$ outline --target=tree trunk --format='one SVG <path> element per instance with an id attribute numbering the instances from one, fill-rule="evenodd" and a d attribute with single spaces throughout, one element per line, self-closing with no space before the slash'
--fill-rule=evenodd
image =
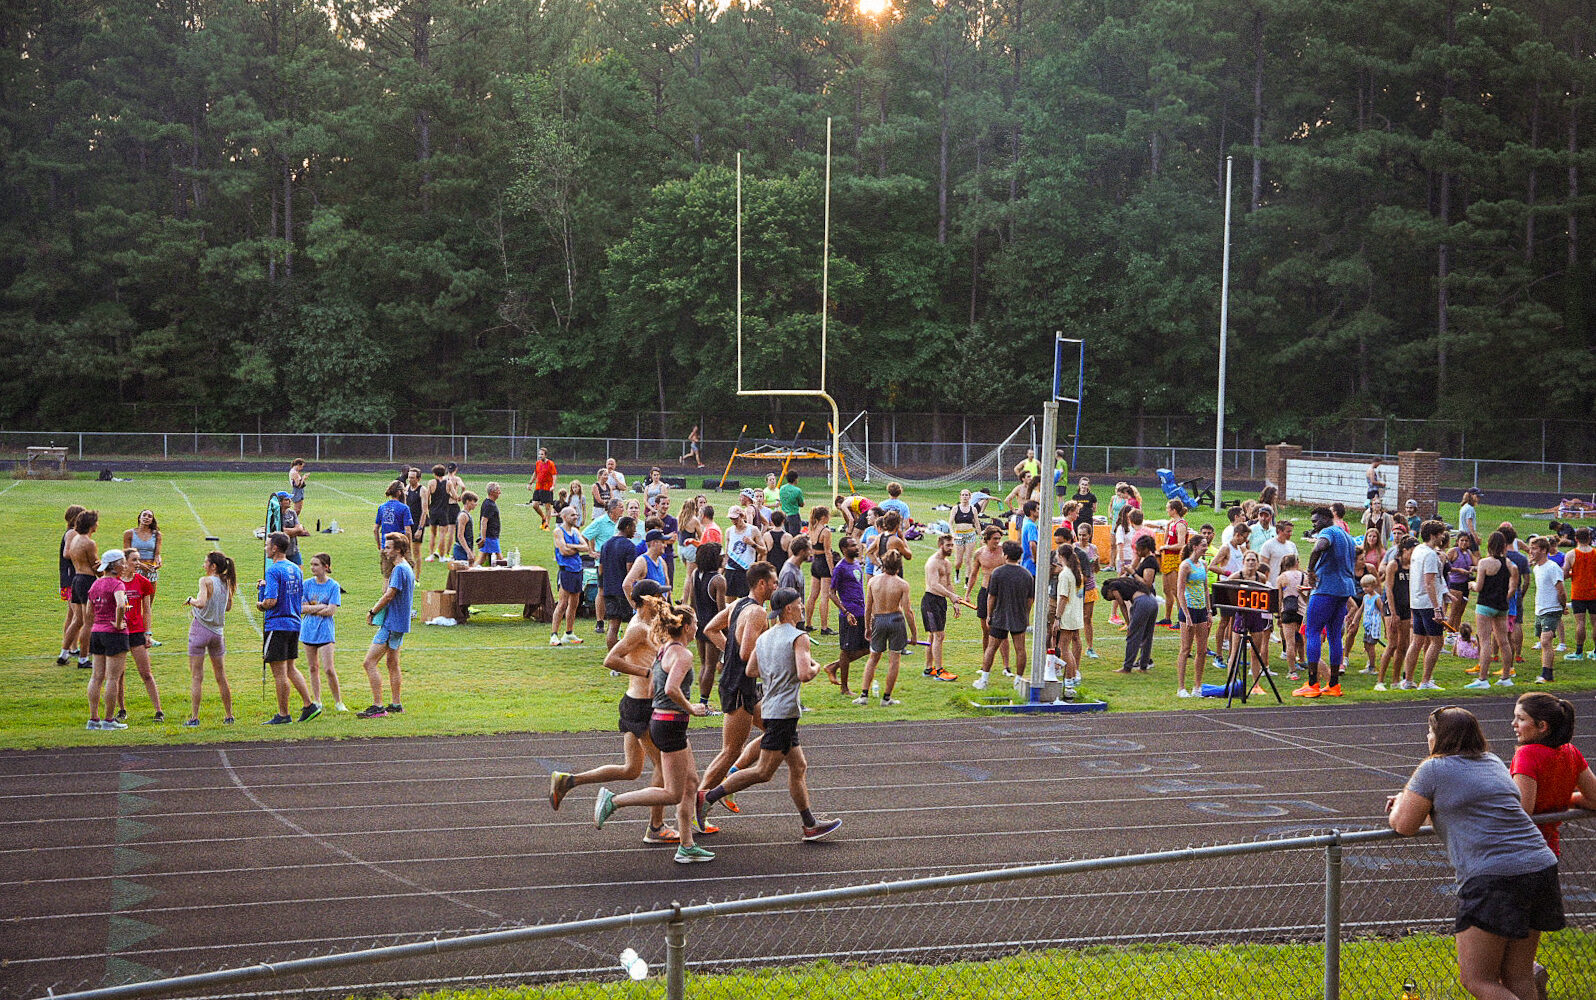
<path id="1" fill-rule="evenodd" d="M 293 225 L 293 204 L 292 171 L 288 158 L 283 156 L 283 201 L 284 205 L 283 222 L 283 237 L 285 242 L 284 259 L 284 282 L 291 282 L 292 278 L 294 240 Z"/>
<path id="2" fill-rule="evenodd" d="M 1437 272 L 1438 276 L 1437 321 L 1437 369 L 1436 376 L 1437 396 L 1436 401 L 1439 405 L 1445 395 L 1447 375 L 1448 297 L 1447 279 L 1449 274 L 1450 250 L 1444 231 L 1450 223 L 1451 173 L 1443 170 L 1440 179 L 1440 196 L 1439 213 L 1443 231 L 1442 240 L 1438 247 Z"/>
<path id="3" fill-rule="evenodd" d="M 430 131 L 430 113 L 425 109 L 418 109 L 414 115 L 417 132 L 417 159 L 422 166 L 420 193 L 424 212 L 430 209 L 430 185 L 431 181 L 430 162 L 432 147 Z M 416 5 L 413 15 L 412 54 L 424 76 L 430 71 L 430 48 L 431 2 L 424 2 Z"/>
<path id="4" fill-rule="evenodd" d="M 657 347 L 655 356 L 656 364 L 656 378 L 659 408 L 659 434 L 662 441 L 668 437 L 668 418 L 666 384 L 664 372 L 664 356 L 663 347 Z"/>

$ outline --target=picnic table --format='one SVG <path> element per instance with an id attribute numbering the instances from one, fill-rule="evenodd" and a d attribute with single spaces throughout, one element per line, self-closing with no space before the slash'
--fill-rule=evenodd
<path id="1" fill-rule="evenodd" d="M 450 569 L 445 587 L 455 595 L 453 609 L 445 609 L 445 614 L 461 622 L 467 620 L 471 606 L 500 604 L 522 605 L 522 618 L 544 622 L 551 621 L 555 600 L 548 571 L 538 566 L 515 567 L 475 567 L 468 569 Z"/>

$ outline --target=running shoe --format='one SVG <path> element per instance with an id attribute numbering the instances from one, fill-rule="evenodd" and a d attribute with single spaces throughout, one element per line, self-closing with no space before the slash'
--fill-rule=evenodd
<path id="1" fill-rule="evenodd" d="M 934 680 L 948 682 L 958 681 L 958 675 L 950 672 L 942 667 L 935 667 L 929 675 Z"/>
<path id="2" fill-rule="evenodd" d="M 719 802 L 730 812 L 734 814 L 741 814 L 741 809 L 735 802 L 735 793 L 729 793 L 723 795 Z"/>
<path id="3" fill-rule="evenodd" d="M 322 705 L 317 701 L 303 707 L 298 720 L 301 723 L 309 721 L 320 716 L 323 710 Z"/>
<path id="4" fill-rule="evenodd" d="M 802 842 L 815 842 L 824 839 L 841 827 L 842 823 L 841 819 L 822 819 L 817 817 L 815 826 L 803 827 Z"/>
<path id="5" fill-rule="evenodd" d="M 1405 679 L 1396 683 L 1396 688 L 1399 690 L 1409 691 L 1418 689 L 1418 685 L 1414 682 L 1410 680 Z"/>
<path id="6" fill-rule="evenodd" d="M 1168 627 L 1171 626 L 1171 620 L 1166 618 L 1159 620 L 1155 623 L 1158 626 Z"/>
<path id="7" fill-rule="evenodd" d="M 164 722 L 165 720 L 164 711 L 156 711 L 152 719 L 157 722 Z"/>
<path id="8" fill-rule="evenodd" d="M 881 703 L 883 707 L 900 706 L 903 704 L 900 700 L 894 699 L 887 695 L 883 695 L 881 699 Z"/>
<path id="9" fill-rule="evenodd" d="M 293 716 L 286 714 L 274 714 L 271 718 L 262 724 L 272 726 L 290 724 L 293 722 Z"/>
<path id="10" fill-rule="evenodd" d="M 602 621 L 595 623 L 595 634 L 604 634 L 604 625 Z"/>
<path id="11" fill-rule="evenodd" d="M 147 644 L 151 647 L 156 648 L 161 647 L 163 643 L 151 637 L 147 639 Z"/>
<path id="12" fill-rule="evenodd" d="M 852 703 L 859 706 L 867 706 L 869 703 L 869 697 L 867 694 L 863 694 L 852 700 Z"/>
<path id="13" fill-rule="evenodd" d="M 1340 683 L 1324 688 L 1321 692 L 1321 696 L 1328 697 L 1342 697 L 1343 693 Z"/>
<path id="14" fill-rule="evenodd" d="M 1316 684 L 1310 682 L 1290 692 L 1294 697 L 1317 698 L 1321 696 L 1321 688 Z"/>
<path id="15" fill-rule="evenodd" d="M 1565 643 L 1560 641 L 1554 648 L 1554 652 L 1564 652 L 1567 648 Z"/>
<path id="16" fill-rule="evenodd" d="M 236 718 L 230 715 L 223 718 L 223 725 L 232 725 L 236 723 Z"/>
<path id="17" fill-rule="evenodd" d="M 715 835 L 721 832 L 721 828 L 711 823 L 707 823 L 701 832 L 704 835 Z"/>
<path id="18" fill-rule="evenodd" d="M 68 664 L 70 658 L 64 654 L 57 657 L 55 662 L 57 666 L 64 666 Z"/>
<path id="19" fill-rule="evenodd" d="M 1192 692 L 1183 688 L 1179 688 L 1176 693 L 1177 698 L 1189 698 L 1193 697 Z"/>
<path id="20" fill-rule="evenodd" d="M 1515 686 L 1515 681 L 1511 676 L 1506 678 L 1503 678 L 1495 682 L 1496 686 L 1501 687 L 1511 687 Z"/>
<path id="21" fill-rule="evenodd" d="M 77 667 L 80 669 L 92 669 L 92 659 L 80 657 L 77 661 Z M 1574 656 L 1573 659 L 1577 659 L 1580 657 Z"/>
<path id="22" fill-rule="evenodd" d="M 101 721 L 97 719 L 91 719 L 87 721 L 85 728 L 88 731 L 98 731 L 103 729 L 104 727 Z"/>
<path id="23" fill-rule="evenodd" d="M 657 827 L 650 825 L 643 839 L 645 844 L 679 844 L 680 836 L 677 831 L 665 825 Z"/>
<path id="24" fill-rule="evenodd" d="M 123 708 L 119 708 L 115 716 L 116 721 L 125 721 L 127 714 L 125 707 Z"/>
<path id="25" fill-rule="evenodd" d="M 337 701 L 335 704 L 335 710 L 340 713 L 345 713 L 349 711 L 348 707 L 342 701 Z"/>
<path id="26" fill-rule="evenodd" d="M 1562 658 L 1566 661 L 1579 661 L 1584 659 L 1583 655 L 1577 652 L 1572 653 L 1568 653 Z"/>
<path id="27" fill-rule="evenodd" d="M 1483 690 L 1491 689 L 1491 681 L 1477 679 L 1464 685 L 1464 689 Z"/>
<path id="28" fill-rule="evenodd" d="M 1432 680 L 1417 684 L 1416 689 L 1421 690 L 1432 690 L 1436 691 L 1445 690 L 1442 687 Z"/>
<path id="29" fill-rule="evenodd" d="M 1376 691 L 1383 692 L 1388 690 L 1386 684 L 1378 682 L 1373 686 L 1372 690 Z"/>
<path id="30" fill-rule="evenodd" d="M 606 788 L 601 787 L 595 802 L 594 813 L 595 826 L 600 829 L 615 811 L 617 807 L 614 802 L 615 795 Z"/>
<path id="31" fill-rule="evenodd" d="M 583 644 L 584 640 L 572 632 L 567 632 L 564 637 L 563 642 L 567 645 L 578 645 Z"/>
<path id="32" fill-rule="evenodd" d="M 1591 651 L 1586 653 L 1584 658 L 1588 661 L 1596 661 L 1596 648 Z"/>
<path id="33" fill-rule="evenodd" d="M 1086 657 L 1093 659 L 1100 659 L 1099 654 L 1096 653 L 1094 649 L 1088 648 L 1086 651 Z"/>
<path id="34" fill-rule="evenodd" d="M 1537 651 L 1541 649 L 1541 643 L 1538 639 L 1530 648 Z"/>
<path id="35" fill-rule="evenodd" d="M 552 810 L 557 811 L 566 793 L 574 786 L 566 784 L 572 776 L 565 772 L 555 771 L 551 773 L 548 799 Z"/>
<path id="36" fill-rule="evenodd" d="M 986 690 L 988 686 L 988 678 L 986 674 L 982 672 L 972 684 L 973 689 L 978 690 Z"/>
<path id="37" fill-rule="evenodd" d="M 709 862 L 715 859 L 716 854 L 696 845 L 679 846 L 674 856 L 675 863 L 682 864 Z"/>
<path id="38" fill-rule="evenodd" d="M 549 638 L 549 645 L 552 647 L 557 647 L 563 645 L 563 639 L 559 633 L 552 633 Z"/>
<path id="39" fill-rule="evenodd" d="M 114 719 L 101 720 L 100 728 L 103 730 L 124 730 L 128 728 L 127 723 Z"/>
<path id="40" fill-rule="evenodd" d="M 1538 684 L 1553 683 L 1553 678 L 1549 677 L 1542 673 L 1535 678 L 1534 683 Z"/>
<path id="41" fill-rule="evenodd" d="M 391 703 L 386 706 L 385 710 L 388 715 L 404 714 L 404 710 L 402 705 L 398 703 Z"/>
<path id="42" fill-rule="evenodd" d="M 1479 664 L 1474 664 L 1464 669 L 1464 673 L 1472 675 L 1478 675 L 1480 671 Z"/>
<path id="43" fill-rule="evenodd" d="M 837 634 L 834 630 L 828 627 L 822 627 L 819 633 L 823 636 L 833 636 Z"/>
<path id="44" fill-rule="evenodd" d="M 1359 674 L 1364 675 L 1373 675 L 1377 673 L 1376 669 L 1372 665 L 1368 665 L 1359 671 Z"/>
<path id="45" fill-rule="evenodd" d="M 1522 663 L 1526 662 L 1524 657 L 1521 655 L 1517 655 L 1515 659 L 1515 663 Z"/>
<path id="46" fill-rule="evenodd" d="M 379 705 L 371 705 L 366 709 L 356 713 L 356 718 L 363 719 L 369 719 L 384 718 L 387 714 L 383 706 Z"/>
<path id="47" fill-rule="evenodd" d="M 695 801 L 693 823 L 695 830 L 701 833 L 704 832 L 706 826 L 705 819 L 708 808 L 706 791 L 700 790 L 695 794 Z"/>

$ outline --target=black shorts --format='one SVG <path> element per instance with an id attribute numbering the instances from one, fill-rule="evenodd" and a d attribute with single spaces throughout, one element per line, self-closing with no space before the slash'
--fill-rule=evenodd
<path id="1" fill-rule="evenodd" d="M 580 594 L 583 589 L 583 573 L 579 570 L 569 570 L 561 568 L 558 572 L 558 586 L 561 591 L 571 595 Z"/>
<path id="2" fill-rule="evenodd" d="M 96 578 L 90 574 L 74 574 L 70 586 L 70 603 L 77 604 L 87 604 L 89 599 L 89 591 Z"/>
<path id="3" fill-rule="evenodd" d="M 652 700 L 634 698 L 628 695 L 623 695 L 619 703 L 619 732 L 628 733 L 640 739 L 649 734 L 652 711 Z"/>
<path id="4" fill-rule="evenodd" d="M 728 599 L 738 598 L 747 596 L 749 592 L 745 569 L 728 562 L 724 567 L 723 575 Z"/>
<path id="5" fill-rule="evenodd" d="M 800 744 L 797 734 L 798 718 L 765 720 L 765 729 L 760 741 L 761 750 L 777 752 L 784 754 Z"/>
<path id="6" fill-rule="evenodd" d="M 146 646 L 148 642 L 147 638 L 148 632 L 129 632 L 127 635 L 129 649 Z"/>
<path id="7" fill-rule="evenodd" d="M 1454 931 L 1475 927 L 1500 937 L 1517 940 L 1526 938 L 1531 931 L 1556 931 L 1566 926 L 1558 877 L 1558 868 L 1555 864 L 1538 872 L 1522 875 L 1500 876 L 1477 876 L 1466 881 L 1458 890 Z"/>
<path id="8" fill-rule="evenodd" d="M 989 628 L 989 634 L 992 639 L 1000 642 L 1006 639 L 1012 639 L 1017 643 L 1022 642 L 1026 633 L 1023 628 L 1017 631 L 1010 631 L 998 628 Z"/>
<path id="9" fill-rule="evenodd" d="M 127 653 L 129 647 L 128 634 L 121 632 L 92 632 L 89 651 L 91 655 L 115 656 Z"/>
<path id="10" fill-rule="evenodd" d="M 723 669 L 720 676 L 719 687 L 719 696 L 722 712 L 728 714 L 741 709 L 753 714 L 757 708 L 760 696 L 755 679 L 743 675 L 741 677 L 730 675 Z"/>
<path id="11" fill-rule="evenodd" d="M 670 716 L 665 718 L 651 716 L 648 726 L 649 736 L 656 748 L 663 754 L 685 750 L 689 747 L 687 736 L 689 716 L 681 713 L 661 713 Z"/>
<path id="12" fill-rule="evenodd" d="M 1570 600 L 1570 609 L 1575 614 L 1596 614 L 1596 600 Z M 75 603 L 82 603 L 84 602 L 78 601 L 74 598 Z M 74 594 L 76 593 L 75 584 L 74 582 Z"/>
<path id="13" fill-rule="evenodd" d="M 851 624 L 847 615 L 843 614 L 839 616 L 838 634 L 839 649 L 844 652 L 864 652 L 867 648 L 863 615 L 858 615 Z"/>
<path id="14" fill-rule="evenodd" d="M 446 509 L 441 511 L 434 511 L 429 514 L 428 524 L 433 527 L 450 527 L 455 523 L 449 516 Z"/>
<path id="15" fill-rule="evenodd" d="M 322 642 L 314 643 L 301 641 L 302 646 L 306 649 L 312 651 L 317 651 L 324 647 L 333 644 L 329 642 Z"/>
<path id="16" fill-rule="evenodd" d="M 822 580 L 829 581 L 831 578 L 831 571 L 827 565 L 827 559 L 823 556 L 812 556 L 810 562 L 810 571 L 811 577 L 817 580 Z"/>
<path id="17" fill-rule="evenodd" d="M 1443 627 L 1434 609 L 1411 609 L 1413 635 L 1420 637 L 1437 637 L 1443 635 Z"/>
<path id="18" fill-rule="evenodd" d="M 948 606 L 946 598 L 936 594 L 923 594 L 920 606 L 923 629 L 928 633 L 937 633 L 944 632 L 946 628 Z"/>
<path id="19" fill-rule="evenodd" d="M 554 503 L 554 495 L 552 490 L 538 489 L 534 489 L 532 495 L 532 499 L 534 503 Z"/>
<path id="20" fill-rule="evenodd" d="M 628 600 L 624 594 L 603 592 L 603 596 L 605 603 L 605 619 L 623 622 L 629 621 L 632 616 Z"/>
<path id="21" fill-rule="evenodd" d="M 871 651 L 877 653 L 890 651 L 900 653 L 906 649 L 908 641 L 907 623 L 901 613 L 894 612 L 876 615 L 873 620 L 870 641 Z"/>
<path id="22" fill-rule="evenodd" d="M 299 632 L 295 631 L 268 631 L 264 633 L 263 648 L 263 662 L 271 663 L 298 660 Z"/>
<path id="23" fill-rule="evenodd" d="M 989 592 L 987 587 L 983 586 L 978 591 L 976 606 L 977 617 L 983 621 L 987 620 L 988 610 L 988 600 Z"/>
<path id="24" fill-rule="evenodd" d="M 1298 625 L 1302 624 L 1304 620 L 1300 611 L 1283 611 L 1280 616 L 1281 623 L 1288 625 Z"/>
<path id="25" fill-rule="evenodd" d="M 1208 608 L 1194 608 L 1186 607 L 1184 611 L 1185 620 L 1194 625 L 1208 623 L 1211 619 L 1211 614 Z"/>
<path id="26" fill-rule="evenodd" d="M 446 509 L 447 519 L 447 524 L 451 526 L 456 525 L 461 508 L 459 504 L 449 504 Z"/>

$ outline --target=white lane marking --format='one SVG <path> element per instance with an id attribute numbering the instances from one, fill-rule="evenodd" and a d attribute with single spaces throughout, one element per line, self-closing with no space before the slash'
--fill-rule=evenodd
<path id="1" fill-rule="evenodd" d="M 205 524 L 188 495 L 177 485 L 176 481 L 168 481 L 173 488 L 184 501 L 202 532 L 202 536 L 208 538 L 212 537 L 212 533 Z M 261 629 L 255 618 L 252 602 L 247 599 L 240 600 L 235 596 L 234 602 L 235 606 L 242 606 L 250 629 L 258 635 L 262 635 Z"/>
<path id="2" fill-rule="evenodd" d="M 369 500 L 368 498 L 349 493 L 319 480 L 312 481 L 310 485 L 321 487 L 348 498 L 373 507 L 380 506 L 377 502 Z"/>

